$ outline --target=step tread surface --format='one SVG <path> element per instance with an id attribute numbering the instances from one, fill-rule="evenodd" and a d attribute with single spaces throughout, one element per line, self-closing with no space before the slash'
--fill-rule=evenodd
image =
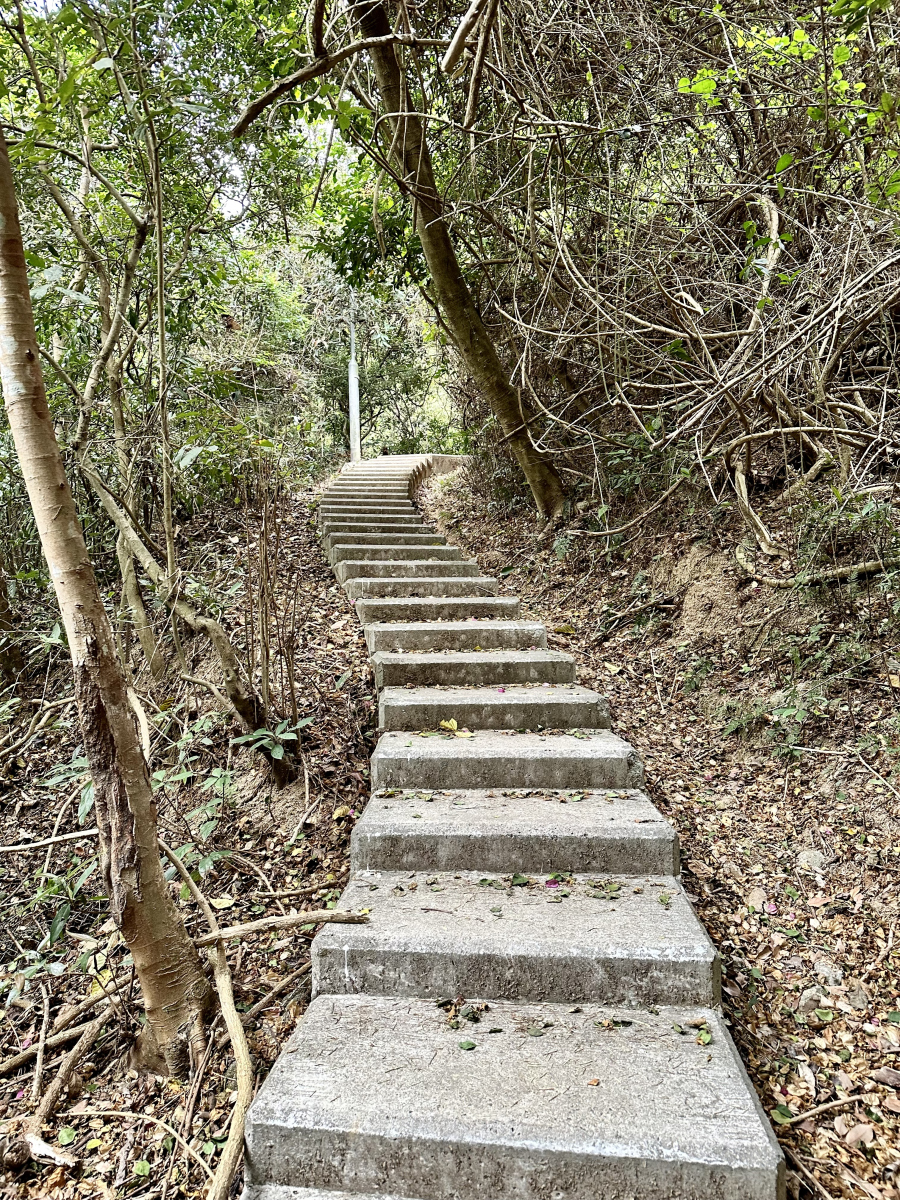
<path id="1" fill-rule="evenodd" d="M 499 584 L 496 578 L 472 575 L 458 577 L 446 576 L 399 577 L 379 578 L 354 578 L 347 581 L 344 592 L 352 599 L 397 596 L 404 598 L 420 598 L 449 596 L 454 597 L 476 595 L 480 591 L 487 595 L 495 593 Z"/>
<path id="2" fill-rule="evenodd" d="M 422 1194 L 433 1200 L 761 1200 L 783 1196 L 783 1161 L 773 1134 L 750 1087 L 721 1016 L 714 1010 L 666 1008 L 654 1013 L 587 1005 L 573 1013 L 564 1005 L 494 1002 L 479 1024 L 453 1031 L 443 1010 L 427 1000 L 349 995 L 317 997 L 254 1101 L 247 1123 L 249 1181 L 262 1177 L 279 1182 L 303 1176 L 308 1185 L 380 1193 Z M 712 1035 L 708 1045 L 699 1045 L 691 1024 L 703 1020 Z"/>
<path id="3" fill-rule="evenodd" d="M 514 619 L 520 609 L 520 600 L 515 596 L 481 595 L 470 595 L 458 597 L 375 598 L 358 600 L 356 605 L 357 613 L 363 626 L 374 623 L 393 624 L 393 618 L 400 622 L 409 623 L 412 615 L 426 617 L 428 621 L 442 620 L 457 620 L 463 615 L 473 620 L 487 618 L 501 612 Z"/>
<path id="4" fill-rule="evenodd" d="M 712 1005 L 720 1001 L 717 953 L 676 879 L 669 876 L 575 876 L 563 883 L 544 875 L 483 875 L 478 872 L 443 873 L 362 871 L 354 874 L 337 904 L 340 909 L 369 912 L 368 924 L 324 927 L 313 942 L 313 994 L 347 992 L 434 997 L 463 995 L 564 1002 L 590 1001 L 630 1006 L 666 1003 Z M 510 880 L 528 880 L 519 887 Z"/>
<path id="5" fill-rule="evenodd" d="M 582 872 L 607 871 L 678 873 L 678 851 L 676 833 L 641 790 L 465 789 L 446 791 L 388 789 L 374 793 L 354 828 L 350 847 L 354 869 L 418 870 L 479 870 L 485 872 L 550 871 L 559 867 Z"/>
<path id="6" fill-rule="evenodd" d="M 444 722 L 456 721 L 458 726 L 470 729 L 608 728 L 610 724 L 608 700 L 597 692 L 577 685 L 565 684 L 533 685 L 510 684 L 502 686 L 450 686 L 382 687 L 379 697 L 379 728 L 395 730 L 436 729 Z"/>
<path id="7" fill-rule="evenodd" d="M 638 757 L 631 745 L 608 730 L 584 731 L 578 736 L 562 733 L 514 733 L 490 730 L 473 732 L 472 737 L 422 737 L 414 732 L 387 732 L 380 737 L 371 760 L 374 787 L 459 787 L 464 786 L 505 787 L 641 787 L 644 774 Z"/>
<path id="8" fill-rule="evenodd" d="M 381 652 L 435 652 L 443 649 L 472 651 L 480 649 L 546 649 L 546 630 L 543 624 L 536 622 L 471 618 L 469 620 L 373 622 L 364 625 L 363 630 L 370 653 Z"/>

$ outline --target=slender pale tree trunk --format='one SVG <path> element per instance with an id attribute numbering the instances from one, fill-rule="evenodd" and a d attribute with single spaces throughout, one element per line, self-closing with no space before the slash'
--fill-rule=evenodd
<path id="1" fill-rule="evenodd" d="M 390 115 L 388 122 L 392 132 L 392 152 L 403 180 L 412 195 L 417 230 L 439 304 L 464 363 L 487 400 L 529 484 L 540 514 L 548 519 L 560 515 L 565 498 L 561 477 L 550 459 L 534 447 L 528 429 L 529 413 L 524 410 L 519 392 L 511 386 L 491 338 L 464 279 L 446 223 L 421 120 L 411 113 L 415 106 L 409 102 L 405 79 L 392 44 L 369 48 L 385 112 Z M 353 14 L 366 38 L 383 37 L 392 32 L 383 4 L 366 0 L 353 6 Z"/>
<path id="2" fill-rule="evenodd" d="M 40 366 L 13 178 L 5 140 L 0 131 L 0 377 L 7 414 L 42 545 L 56 592 L 72 658 L 75 690 L 82 733 L 94 783 L 101 863 L 114 917 L 133 956 L 146 1007 L 148 1026 L 171 1072 L 184 1073 L 188 1059 L 188 1042 L 202 1038 L 203 1018 L 211 1006 L 212 992 L 195 949 L 177 912 L 163 873 L 157 841 L 155 807 L 136 725 L 128 701 L 123 667 L 116 656 L 113 635 L 88 555 L 48 407 Z"/>
<path id="3" fill-rule="evenodd" d="M 2 558 L 0 558 L 0 679 L 14 681 L 24 669 L 24 662 L 19 646 L 8 636 L 15 631 L 16 623 L 9 597 L 7 576 Z"/>

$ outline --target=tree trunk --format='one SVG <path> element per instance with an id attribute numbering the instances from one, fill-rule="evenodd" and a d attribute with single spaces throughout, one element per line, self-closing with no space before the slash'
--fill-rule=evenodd
<path id="1" fill-rule="evenodd" d="M 122 581 L 122 591 L 123 599 L 131 614 L 133 626 L 154 679 L 159 681 L 165 673 L 165 661 L 160 651 L 146 611 L 136 573 L 133 558 L 125 540 L 119 535 L 116 548 Z"/>
<path id="2" fill-rule="evenodd" d="M 529 484 L 541 516 L 552 519 L 561 513 L 565 499 L 562 481 L 553 463 L 532 444 L 527 424 L 530 414 L 524 410 L 520 394 L 509 382 L 494 345 L 464 280 L 443 213 L 443 206 L 436 184 L 421 121 L 415 114 L 389 118 L 393 153 L 403 180 L 411 194 L 417 230 L 438 301 L 464 363 L 487 400 Z M 405 115 L 414 107 L 408 100 L 404 77 L 393 44 L 369 48 L 385 112 Z M 392 31 L 381 2 L 354 4 L 353 15 L 367 38 L 388 36 Z"/>
<path id="3" fill-rule="evenodd" d="M 146 1006 L 148 1026 L 170 1071 L 181 1074 L 188 1064 L 188 1038 L 203 1050 L 202 1021 L 211 1005 L 212 992 L 196 950 L 178 914 L 162 870 L 156 832 L 156 816 L 147 767 L 128 700 L 123 669 L 115 653 L 113 635 L 90 562 L 53 427 L 40 368 L 14 184 L 5 140 L 0 132 L 0 376 L 8 418 L 44 552 L 54 584 L 72 656 L 75 691 L 83 737 L 94 783 L 96 816 L 100 834 L 100 857 L 113 915 L 132 954 Z"/>
<path id="4" fill-rule="evenodd" d="M 24 661 L 19 647 L 8 635 L 14 631 L 16 623 L 9 599 L 7 579 L 3 562 L 0 558 L 0 678 L 14 683 L 24 669 Z"/>

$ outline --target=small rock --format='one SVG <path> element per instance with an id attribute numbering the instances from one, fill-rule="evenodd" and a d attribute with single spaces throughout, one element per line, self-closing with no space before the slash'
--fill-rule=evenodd
<path id="1" fill-rule="evenodd" d="M 830 987 L 837 987 L 842 983 L 843 977 L 843 973 L 842 969 L 826 959 L 820 959 L 814 963 L 814 969 L 816 976 L 820 982 Z"/>
<path id="2" fill-rule="evenodd" d="M 743 880 L 743 873 L 737 863 L 731 860 L 726 860 L 722 865 L 722 873 L 734 881 L 739 882 Z"/>
<path id="3" fill-rule="evenodd" d="M 824 855 L 819 851 L 812 849 L 804 849 L 798 854 L 797 861 L 798 868 L 811 871 L 817 873 L 823 869 L 826 860 Z"/>
<path id="4" fill-rule="evenodd" d="M 828 1004 L 828 998 L 817 985 L 804 990 L 801 995 L 798 1007 L 798 1011 L 803 1014 L 808 1014 L 812 1012 L 817 1008 L 823 1007 Z"/>

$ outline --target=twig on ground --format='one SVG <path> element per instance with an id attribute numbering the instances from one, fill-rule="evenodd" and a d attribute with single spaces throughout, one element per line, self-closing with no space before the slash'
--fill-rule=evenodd
<path id="1" fill-rule="evenodd" d="M 308 770 L 304 761 L 305 810 L 294 830 L 291 836 L 288 840 L 289 844 L 294 842 L 302 827 L 309 818 L 322 799 L 321 795 L 311 805 L 309 798 L 309 777 Z"/>
<path id="2" fill-rule="evenodd" d="M 786 578 L 777 578 L 757 572 L 747 556 L 743 547 L 739 547 L 735 552 L 735 558 L 742 569 L 756 581 L 778 589 L 802 587 L 829 582 L 834 582 L 866 575 L 878 574 L 896 567 L 900 567 L 900 555 L 888 555 L 883 558 L 849 565 L 808 572 L 801 572 Z"/>
<path id="3" fill-rule="evenodd" d="M 366 914 L 334 910 L 313 910 L 281 917 L 266 918 L 256 921 L 221 929 L 219 933 L 206 935 L 194 939 L 196 946 L 207 946 L 213 944 L 219 938 L 228 939 L 276 929 L 285 929 L 300 926 L 335 922 L 354 924 L 367 923 L 369 919 Z"/>
<path id="4" fill-rule="evenodd" d="M 231 1182 L 243 1152 L 245 1118 L 253 1097 L 254 1071 L 244 1030 L 234 1002 L 231 972 L 228 965 L 223 932 L 219 928 L 215 914 L 188 871 L 170 848 L 160 841 L 159 844 L 175 866 L 206 918 L 211 930 L 210 939 L 215 946 L 209 953 L 223 1017 L 234 1054 L 237 1068 L 237 1098 L 232 1112 L 228 1136 L 206 1196 L 206 1200 L 228 1200 Z"/>
<path id="5" fill-rule="evenodd" d="M 212 1178 L 213 1173 L 209 1166 L 181 1135 L 171 1126 L 164 1121 L 151 1115 L 137 1112 L 105 1109 L 98 1110 L 91 1109 L 76 1113 L 70 1110 L 60 1115 L 91 1118 L 96 1117 L 112 1117 L 150 1122 L 161 1128 L 180 1143 L 189 1156 L 201 1166 L 208 1177 Z"/>
<path id="6" fill-rule="evenodd" d="M 245 1012 L 241 1014 L 241 1023 L 246 1026 L 279 995 L 286 990 L 298 979 L 309 973 L 312 964 L 308 962 L 277 983 L 270 991 Z M 222 1034 L 217 1041 L 217 1048 L 222 1048 L 228 1039 L 228 1034 Z"/>
<path id="7" fill-rule="evenodd" d="M 835 1200 L 831 1193 L 827 1191 L 824 1187 L 807 1167 L 802 1162 L 793 1150 L 788 1146 L 782 1146 L 783 1150 L 794 1166 L 823 1200 Z"/>
<path id="8" fill-rule="evenodd" d="M 241 855 L 232 855 L 232 859 L 235 859 L 246 866 L 265 886 L 263 894 L 273 899 L 278 899 L 272 891 L 268 880 L 263 872 L 254 864 L 248 859 Z M 279 908 L 283 915 L 285 912 L 284 906 L 278 901 Z"/>
<path id="9" fill-rule="evenodd" d="M 39 1044 L 35 1043 L 16 1054 L 0 1062 L 0 1075 L 9 1074 L 24 1065 L 37 1054 Z M 91 1021 L 64 1030 L 56 1034 L 47 1037 L 44 1049 L 52 1049 L 81 1036 L 91 1027 Z M 102 1015 L 105 1020 L 109 1014 L 107 1008 Z"/>
<path id="10" fill-rule="evenodd" d="M 55 710 L 74 702 L 74 695 L 60 700 L 53 701 L 45 705 L 35 713 L 24 736 L 12 744 L 7 744 L 12 736 L 12 730 L 0 743 L 0 759 L 9 757 L 18 752 L 26 746 L 32 737 L 46 725 Z"/>
<path id="11" fill-rule="evenodd" d="M 847 1107 L 863 1099 L 859 1094 L 854 1095 L 824 1103 L 804 1113 L 799 1114 L 787 1120 L 782 1122 L 783 1127 L 801 1123 L 806 1120 L 827 1111 L 841 1107 Z"/>
<path id="12" fill-rule="evenodd" d="M 99 835 L 99 829 L 91 828 L 82 831 L 60 835 L 46 839 L 37 840 L 33 842 L 6 846 L 0 846 L 0 853 L 22 852 L 51 845 L 65 841 L 78 840 Z"/>
<path id="13" fill-rule="evenodd" d="M 43 1015 L 32 1085 L 32 1102 L 37 1104 L 40 1096 L 45 1053 L 50 1020 L 50 997 L 47 987 L 41 982 L 40 989 L 42 994 L 43 1010 Z"/>
<path id="14" fill-rule="evenodd" d="M 54 1034 L 68 1027 L 86 1012 L 97 1006 L 106 997 L 114 997 L 120 991 L 131 986 L 131 980 L 106 984 L 94 978 L 93 984 L 102 989 L 72 1007 L 63 1009 L 55 1018 L 52 1028 Z"/>
<path id="15" fill-rule="evenodd" d="M 77 1157 L 48 1144 L 40 1135 L 41 1129 L 54 1110 L 63 1090 L 68 1084 L 77 1064 L 94 1043 L 109 1015 L 107 1009 L 87 1025 L 76 1044 L 65 1057 L 35 1112 L 26 1120 L 22 1133 L 7 1148 L 4 1159 L 9 1164 L 23 1164 L 31 1157 L 38 1159 L 47 1159 L 59 1165 L 74 1166 L 78 1163 Z"/>

